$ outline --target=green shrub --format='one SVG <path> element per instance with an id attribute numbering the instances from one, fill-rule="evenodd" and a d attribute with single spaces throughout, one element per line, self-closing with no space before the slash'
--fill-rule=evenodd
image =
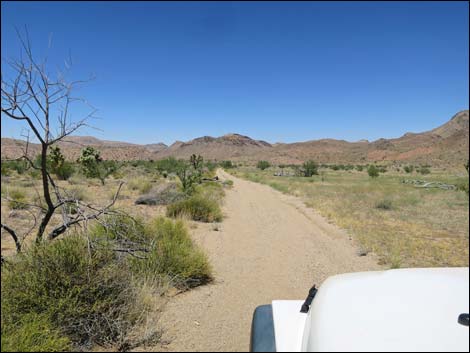
<path id="1" fill-rule="evenodd" d="M 370 177 L 375 178 L 379 176 L 379 172 L 378 168 L 374 165 L 370 165 L 367 170 Z"/>
<path id="2" fill-rule="evenodd" d="M 185 161 L 175 159 L 174 157 L 168 157 L 170 158 L 163 159 L 155 162 L 155 168 L 162 173 L 164 172 L 168 175 L 170 173 L 176 173 L 181 167 L 184 162 Z"/>
<path id="3" fill-rule="evenodd" d="M 2 352 L 58 352 L 71 351 L 72 347 L 69 338 L 65 336 L 57 329 L 53 327 L 47 315 L 34 313 L 30 313 L 22 316 L 18 322 L 5 324 L 2 321 L 1 342 L 1 348 Z"/>
<path id="4" fill-rule="evenodd" d="M 117 214 L 115 215 L 109 215 L 103 218 L 102 222 L 95 225 L 90 232 L 90 237 L 99 243 L 111 241 L 120 244 L 125 244 L 129 242 L 140 244 L 145 244 L 147 241 L 147 236 L 145 230 L 144 222 L 139 218 L 135 218 L 125 214 Z M 103 247 L 106 247 L 104 243 Z"/>
<path id="5" fill-rule="evenodd" d="M 78 186 L 74 186 L 67 190 L 67 195 L 71 197 L 80 201 L 83 201 L 87 199 L 86 193 L 85 193 L 84 189 Z"/>
<path id="6" fill-rule="evenodd" d="M 205 166 L 209 172 L 210 174 L 215 171 L 218 165 L 216 165 L 218 164 L 212 161 L 206 161 Z"/>
<path id="7" fill-rule="evenodd" d="M 426 174 L 430 174 L 430 169 L 427 167 L 421 167 L 419 170 L 420 173 L 424 175 Z"/>
<path id="8" fill-rule="evenodd" d="M 41 171 L 37 169 L 31 168 L 29 171 L 29 176 L 30 174 L 31 178 L 36 179 L 41 179 L 42 177 Z"/>
<path id="9" fill-rule="evenodd" d="M 357 165 L 356 168 L 357 171 L 363 171 L 363 166 L 361 165 Z"/>
<path id="10" fill-rule="evenodd" d="M 73 174 L 75 170 L 73 164 L 67 161 L 64 161 L 55 171 L 56 176 L 61 180 L 68 180 Z"/>
<path id="11" fill-rule="evenodd" d="M 462 182 L 456 185 L 457 190 L 464 191 L 468 196 L 469 192 L 469 183 L 467 180 L 466 182 Z"/>
<path id="12" fill-rule="evenodd" d="M 85 177 L 83 174 L 79 173 L 75 173 L 67 180 L 69 184 L 74 185 L 83 184 L 86 182 Z"/>
<path id="13" fill-rule="evenodd" d="M 314 175 L 318 175 L 318 165 L 315 161 L 311 160 L 304 162 L 302 166 L 302 172 L 305 177 L 310 177 Z"/>
<path id="14" fill-rule="evenodd" d="M 234 168 L 234 167 L 233 163 L 229 160 L 225 161 L 221 161 L 220 163 L 220 166 L 225 169 L 230 169 Z"/>
<path id="15" fill-rule="evenodd" d="M 197 194 L 204 198 L 215 201 L 219 204 L 221 203 L 225 195 L 224 187 L 225 186 L 220 183 L 216 182 L 205 182 L 198 186 L 196 190 Z"/>
<path id="16" fill-rule="evenodd" d="M 232 180 L 227 180 L 229 179 L 225 180 L 222 183 L 223 186 L 226 187 L 233 187 L 234 183 Z"/>
<path id="17" fill-rule="evenodd" d="M 270 167 L 271 165 L 268 161 L 262 160 L 257 163 L 257 168 L 263 170 L 264 170 Z"/>
<path id="18" fill-rule="evenodd" d="M 385 199 L 378 202 L 377 201 L 376 208 L 386 210 L 391 210 L 392 208 L 392 201 L 388 199 Z"/>
<path id="19" fill-rule="evenodd" d="M 123 270 L 122 264 L 118 264 L 115 253 L 104 249 L 96 250 L 89 247 L 85 237 L 71 235 L 55 241 L 34 246 L 29 250 L 19 255 L 10 264 L 2 265 L 1 304 L 2 328 L 20 322 L 28 315 L 40 315 L 48 320 L 53 328 L 61 330 L 76 345 L 86 345 L 94 343 L 102 344 L 118 340 L 123 336 L 131 323 L 126 316 L 131 301 L 128 272 Z"/>
<path id="20" fill-rule="evenodd" d="M 386 173 L 387 171 L 386 167 L 379 167 L 378 169 L 379 173 Z"/>
<path id="21" fill-rule="evenodd" d="M 154 205 L 167 205 L 184 199 L 188 197 L 188 195 L 182 192 L 179 188 L 176 183 L 160 183 L 148 193 L 141 196 L 135 201 L 135 204 Z"/>
<path id="22" fill-rule="evenodd" d="M 407 173 L 412 173 L 414 169 L 413 165 L 409 165 L 408 167 L 408 165 L 404 167 L 404 171 Z"/>
<path id="23" fill-rule="evenodd" d="M 131 179 L 127 183 L 127 185 L 130 190 L 138 190 L 140 194 L 144 194 L 149 192 L 152 188 L 152 184 L 147 178 L 143 177 L 139 177 Z"/>
<path id="24" fill-rule="evenodd" d="M 12 171 L 16 171 L 20 175 L 25 173 L 29 168 L 29 162 L 23 159 L 20 160 L 6 161 L 2 161 L 2 175 L 7 175 L 3 173 L 5 173 L 9 174 L 11 170 Z"/>
<path id="25" fill-rule="evenodd" d="M 4 176 L 9 176 L 11 175 L 11 171 L 8 167 L 7 163 L 5 161 L 1 161 L 1 175 Z"/>
<path id="26" fill-rule="evenodd" d="M 193 220 L 197 221 L 208 222 L 219 222 L 222 218 L 222 214 L 219 206 L 217 202 L 213 200 L 203 197 L 199 195 L 195 195 L 187 199 L 169 205 L 167 209 L 167 216 L 175 218 L 187 215 Z"/>
<path id="27" fill-rule="evenodd" d="M 145 261 L 130 257 L 131 269 L 137 274 L 146 278 L 155 276 L 157 274 L 168 276 L 175 282 L 178 287 L 186 286 L 191 287 L 197 286 L 211 281 L 211 269 L 206 256 L 192 241 L 182 221 L 174 221 L 160 217 L 150 222 L 145 228 L 145 232 L 151 245 L 149 253 L 147 253 Z"/>
<path id="28" fill-rule="evenodd" d="M 8 195 L 10 199 L 8 203 L 10 209 L 23 209 L 27 208 L 26 202 L 27 202 L 26 196 L 24 192 L 22 190 L 16 189 L 11 189 L 8 194 Z"/>
<path id="29" fill-rule="evenodd" d="M 182 221 L 174 221 L 161 217 L 145 223 L 140 219 L 136 219 L 123 214 L 106 217 L 102 223 L 108 226 L 96 225 L 91 232 L 91 239 L 105 247 L 107 243 L 119 248 L 127 248 L 133 245 L 140 250 L 127 257 L 128 263 L 132 272 L 144 281 L 148 280 L 167 281 L 178 287 L 188 286 L 193 287 L 211 281 L 211 270 L 207 259 L 203 252 L 193 243 Z"/>

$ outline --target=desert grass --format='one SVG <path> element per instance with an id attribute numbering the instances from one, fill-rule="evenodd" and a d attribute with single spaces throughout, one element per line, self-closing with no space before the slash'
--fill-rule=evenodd
<path id="1" fill-rule="evenodd" d="M 313 208 L 333 223 L 347 230 L 359 243 L 364 252 L 375 252 L 380 257 L 380 262 L 394 268 L 409 267 L 469 266 L 469 202 L 468 195 L 461 190 L 425 189 L 402 183 L 403 179 L 420 179 L 428 181 L 437 181 L 457 185 L 469 179 L 464 174 L 452 173 L 444 171 L 423 175 L 417 174 L 413 175 L 389 172 L 382 174 L 377 178 L 370 178 L 365 171 L 322 171 L 321 175 L 309 178 L 299 177 L 276 177 L 270 172 L 257 170 L 251 167 L 232 171 L 235 175 L 257 182 L 266 184 L 282 192 L 302 197 L 307 205 Z"/>

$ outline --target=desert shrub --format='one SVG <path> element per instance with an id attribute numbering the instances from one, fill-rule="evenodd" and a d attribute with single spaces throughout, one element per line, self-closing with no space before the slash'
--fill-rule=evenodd
<path id="1" fill-rule="evenodd" d="M 167 209 L 167 216 L 175 218 L 187 215 L 193 220 L 197 221 L 208 222 L 218 222 L 222 220 L 222 215 L 219 204 L 215 201 L 198 195 L 195 195 L 187 199 L 169 205 Z"/>
<path id="2" fill-rule="evenodd" d="M 71 343 L 68 337 L 63 335 L 60 331 L 52 325 L 47 315 L 34 313 L 30 313 L 22 316 L 18 322 L 5 324 L 2 321 L 1 342 L 1 348 L 2 352 L 56 352 L 71 351 Z"/>
<path id="3" fill-rule="evenodd" d="M 259 160 L 261 161 L 258 161 L 257 166 L 258 169 L 264 170 L 270 167 L 272 165 L 267 161 L 263 160 Z"/>
<path id="4" fill-rule="evenodd" d="M 340 169 L 341 168 L 337 165 L 333 165 L 329 167 L 331 168 L 331 169 L 336 171 Z"/>
<path id="5" fill-rule="evenodd" d="M 68 180 L 67 178 L 67 182 L 72 185 L 76 185 L 83 184 L 86 182 L 85 177 L 83 174 L 79 173 L 74 173 Z"/>
<path id="6" fill-rule="evenodd" d="M 456 189 L 460 191 L 464 191 L 468 196 L 469 192 L 469 182 L 467 181 L 465 182 L 461 182 L 456 185 Z"/>
<path id="7" fill-rule="evenodd" d="M 363 171 L 363 166 L 361 165 L 357 165 L 356 168 L 357 171 Z"/>
<path id="8" fill-rule="evenodd" d="M 404 167 L 404 171 L 407 173 L 412 173 L 414 169 L 413 165 L 408 165 Z"/>
<path id="9" fill-rule="evenodd" d="M 229 188 L 233 186 L 233 184 L 234 184 L 232 180 L 224 180 L 222 183 L 223 186 L 225 187 L 229 187 Z"/>
<path id="10" fill-rule="evenodd" d="M 422 175 L 429 174 L 430 174 L 430 169 L 427 167 L 423 167 L 425 166 L 421 167 L 419 170 L 419 173 L 424 174 Z"/>
<path id="11" fill-rule="evenodd" d="M 30 250 L 18 255 L 13 262 L 2 266 L 1 303 L 2 327 L 12 325 L 23 320 L 26 315 L 40 315 L 48 320 L 53 328 L 59 329 L 76 345 L 104 344 L 121 339 L 131 323 L 127 316 L 132 298 L 129 286 L 130 280 L 127 271 L 123 271 L 123 266 L 117 262 L 115 253 L 106 249 L 89 248 L 85 237 L 71 235 L 50 243 L 44 243 L 33 246 Z"/>
<path id="12" fill-rule="evenodd" d="M 222 161 L 220 162 L 220 166 L 225 169 L 230 169 L 234 168 L 234 167 L 233 163 L 229 160 L 225 160 L 227 161 Z"/>
<path id="13" fill-rule="evenodd" d="M 119 168 L 116 168 L 116 170 L 112 171 L 110 174 L 113 178 L 119 180 L 119 179 L 123 179 L 125 175 L 124 171 Z"/>
<path id="14" fill-rule="evenodd" d="M 387 168 L 385 167 L 379 167 L 378 169 L 379 173 L 386 173 L 387 172 Z"/>
<path id="15" fill-rule="evenodd" d="M 392 201 L 389 199 L 385 199 L 378 201 L 376 204 L 376 208 L 386 210 L 391 210 L 392 208 Z"/>
<path id="16" fill-rule="evenodd" d="M 68 214 L 73 215 L 77 214 L 78 213 L 80 208 L 78 204 L 76 203 L 68 203 L 65 205 L 65 209 Z"/>
<path id="17" fill-rule="evenodd" d="M 87 197 L 85 191 L 82 187 L 77 186 L 73 186 L 66 191 L 67 195 L 71 197 L 80 201 L 83 201 L 87 199 Z"/>
<path id="18" fill-rule="evenodd" d="M 131 190 L 138 190 L 140 194 L 144 194 L 150 191 L 152 187 L 152 184 L 147 178 L 143 177 L 139 177 L 131 179 L 127 183 L 127 187 Z"/>
<path id="19" fill-rule="evenodd" d="M 168 281 L 179 287 L 184 286 L 192 287 L 208 282 L 211 277 L 211 270 L 207 259 L 203 252 L 193 243 L 182 221 L 174 221 L 160 217 L 146 223 L 139 219 L 123 214 L 107 216 L 102 223 L 108 225 L 105 227 L 99 223 L 92 229 L 90 237 L 97 243 L 105 247 L 112 243 L 114 247 L 125 248 L 134 245 L 138 250 L 132 254 L 139 256 L 127 256 L 127 261 L 133 274 L 145 281 L 149 280 Z"/>
<path id="20" fill-rule="evenodd" d="M 206 175 L 209 177 L 213 177 L 215 176 L 215 172 L 218 166 L 219 165 L 215 162 L 211 161 L 206 161 L 205 165 L 206 171 L 207 169 Z"/>
<path id="21" fill-rule="evenodd" d="M 37 169 L 32 168 L 30 169 L 28 174 L 30 175 L 32 179 L 41 179 L 42 177 L 41 171 Z"/>
<path id="22" fill-rule="evenodd" d="M 378 168 L 374 165 L 370 165 L 367 170 L 370 177 L 375 178 L 379 176 L 379 172 Z"/>
<path id="23" fill-rule="evenodd" d="M 25 194 L 22 190 L 18 189 L 10 189 L 8 193 L 9 200 L 8 203 L 10 209 L 23 209 L 27 208 L 26 201 L 27 203 L 27 199 Z"/>
<path id="24" fill-rule="evenodd" d="M 318 165 L 315 161 L 311 160 L 304 162 L 301 169 L 302 172 L 305 177 L 310 177 L 314 175 L 318 175 Z"/>
<path id="25" fill-rule="evenodd" d="M 68 180 L 73 174 L 75 170 L 73 164 L 67 161 L 64 161 L 55 171 L 56 176 L 61 180 Z"/>
<path id="26" fill-rule="evenodd" d="M 160 217 L 149 222 L 145 228 L 145 233 L 148 239 L 150 245 L 150 249 L 144 261 L 130 257 L 129 259 L 132 270 L 137 274 L 145 278 L 153 277 L 157 274 L 167 276 L 175 280 L 178 287 L 185 286 L 193 287 L 207 282 L 211 280 L 211 269 L 207 258 L 203 252 L 193 243 L 182 221 L 174 221 Z"/>
<path id="27" fill-rule="evenodd" d="M 269 182 L 268 185 L 277 190 L 283 193 L 287 193 L 289 192 L 289 188 L 288 185 L 283 184 L 275 182 Z M 313 181 L 313 178 L 312 180 L 309 181 Z"/>
<path id="28" fill-rule="evenodd" d="M 106 248 L 106 244 L 111 241 L 115 244 L 125 245 L 130 242 L 137 244 L 146 244 L 147 239 L 144 222 L 139 218 L 135 218 L 123 213 L 107 215 L 103 220 L 92 228 L 89 235 L 91 239 Z"/>
<path id="29" fill-rule="evenodd" d="M 8 167 L 7 163 L 5 161 L 1 161 L 1 175 L 4 176 L 9 176 L 11 175 L 11 171 Z"/>
<path id="30" fill-rule="evenodd" d="M 205 182 L 198 186 L 196 190 L 196 193 L 202 197 L 211 200 L 215 201 L 220 204 L 222 201 L 225 195 L 224 187 L 221 183 L 215 182 Z"/>
<path id="31" fill-rule="evenodd" d="M 163 159 L 155 162 L 155 168 L 162 173 L 166 171 L 166 174 L 172 173 L 176 173 L 177 171 L 181 166 L 183 162 L 182 160 L 178 160 L 173 157 L 168 157 L 170 158 Z"/>
<path id="32" fill-rule="evenodd" d="M 185 193 L 181 192 L 175 183 L 164 183 L 159 185 L 154 189 L 150 190 L 148 193 L 141 196 L 135 201 L 135 204 L 156 205 L 167 205 L 175 202 L 180 201 L 188 197 Z"/>
<path id="33" fill-rule="evenodd" d="M 23 174 L 29 169 L 29 165 L 27 161 L 22 159 L 21 160 L 3 161 L 2 162 L 2 175 L 6 175 L 3 173 L 8 173 L 11 171 L 16 171 L 19 175 Z"/>

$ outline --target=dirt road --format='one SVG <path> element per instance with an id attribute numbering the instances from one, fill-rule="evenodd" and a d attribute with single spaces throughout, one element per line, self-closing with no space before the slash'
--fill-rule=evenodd
<path id="1" fill-rule="evenodd" d="M 249 338 L 252 313 L 256 306 L 269 303 L 274 299 L 304 299 L 312 284 L 321 284 L 328 276 L 340 273 L 380 269 L 372 257 L 359 257 L 348 235 L 323 219 L 305 206 L 301 200 L 281 193 L 267 186 L 239 179 L 220 170 L 219 175 L 222 179 L 230 179 L 234 181 L 233 189 L 227 190 L 224 207 L 225 219 L 217 232 L 212 225 L 200 225 L 192 231 L 194 238 L 207 252 L 215 272 L 215 283 L 177 296 L 169 302 L 160 322 L 165 331 L 163 338 L 168 344 L 157 349 L 165 351 L 244 351 L 249 350 Z"/>

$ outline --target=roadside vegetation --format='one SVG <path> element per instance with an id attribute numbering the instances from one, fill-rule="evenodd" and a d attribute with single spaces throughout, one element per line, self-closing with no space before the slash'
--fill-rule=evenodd
<path id="1" fill-rule="evenodd" d="M 294 165 L 271 166 L 269 170 L 247 167 L 230 170 L 232 174 L 253 181 L 266 184 L 286 194 L 292 194 L 303 198 L 306 203 L 332 222 L 349 231 L 364 253 L 372 252 L 378 255 L 381 263 L 394 268 L 403 267 L 450 266 L 469 266 L 469 209 L 467 165 L 456 171 L 437 170 L 427 165 L 407 165 L 403 166 L 381 165 L 319 165 L 317 174 L 305 179 L 302 166 Z"/>
<path id="2" fill-rule="evenodd" d="M 215 179 L 215 171 L 221 164 L 205 160 L 200 156 L 193 156 L 188 160 L 133 161 L 127 162 L 102 161 L 98 150 L 85 149 L 81 156 L 88 156 L 87 163 L 83 158 L 76 161 L 66 160 L 57 147 L 49 152 L 47 167 L 49 172 L 57 177 L 56 184 L 69 198 L 94 207 L 105 204 L 116 195 L 114 190 L 120 183 L 125 182 L 113 207 L 97 221 L 90 221 L 86 227 L 73 227 L 55 240 L 36 243 L 27 231 L 35 225 L 31 215 L 37 208 L 45 207 L 41 191 L 41 174 L 21 161 L 2 161 L 2 221 L 14 222 L 19 234 L 26 234 L 19 239 L 21 250 L 18 254 L 14 243 L 2 229 L 2 293 L 1 297 L 2 351 L 61 351 L 94 349 L 98 346 L 121 350 L 157 344 L 161 334 L 158 324 L 159 313 L 168 299 L 167 293 L 174 291 L 185 291 L 210 282 L 212 278 L 211 266 L 205 254 L 191 238 L 188 230 L 189 222 L 220 222 L 223 218 L 221 208 L 225 191 L 233 183 L 224 183 Z M 65 209 L 69 218 L 80 212 L 80 206 L 70 202 Z M 60 224 L 62 215 L 58 214 L 52 218 L 48 229 Z M 65 165 L 70 172 L 64 178 L 62 171 Z M 136 202 L 142 198 L 155 202 Z"/>

